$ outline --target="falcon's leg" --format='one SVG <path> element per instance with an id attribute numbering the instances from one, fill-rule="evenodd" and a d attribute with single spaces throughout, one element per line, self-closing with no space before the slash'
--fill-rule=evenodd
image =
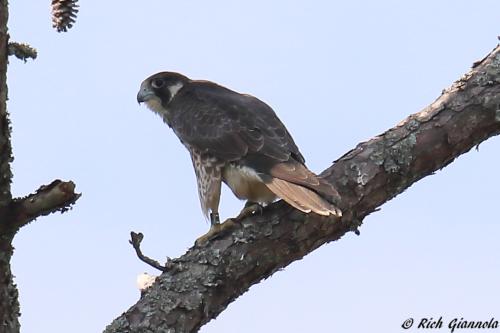
<path id="1" fill-rule="evenodd" d="M 238 215 L 233 220 L 238 221 L 238 222 L 242 220 L 247 217 L 251 216 L 257 213 L 261 214 L 263 210 L 263 206 L 258 203 L 250 201 L 247 201 L 244 207 Z"/>
<path id="2" fill-rule="evenodd" d="M 204 235 L 200 237 L 196 240 L 195 245 L 200 246 L 205 244 L 209 241 L 221 235 L 235 225 L 234 221 L 232 219 L 228 219 L 222 223 L 220 223 L 219 214 L 217 213 L 210 213 L 210 218 L 211 226 L 209 231 Z"/>
<path id="3" fill-rule="evenodd" d="M 257 203 L 251 201 L 247 201 L 244 207 L 239 214 L 235 218 L 231 218 L 227 219 L 221 224 L 220 221 L 219 214 L 214 212 L 210 213 L 210 218 L 211 226 L 209 231 L 204 235 L 198 238 L 195 243 L 197 246 L 201 246 L 205 244 L 209 241 L 223 235 L 223 234 L 231 229 L 235 224 L 235 223 L 239 222 L 245 218 L 253 215 L 257 213 L 262 213 L 263 206 Z"/>
<path id="4" fill-rule="evenodd" d="M 210 217 L 211 227 L 217 224 L 220 224 L 220 220 L 219 213 L 215 213 L 211 212 L 210 215 Z"/>

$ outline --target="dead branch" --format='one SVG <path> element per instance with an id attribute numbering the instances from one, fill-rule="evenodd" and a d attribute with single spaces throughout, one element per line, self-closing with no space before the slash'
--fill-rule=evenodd
<path id="1" fill-rule="evenodd" d="M 30 58 L 34 60 L 37 56 L 37 50 L 29 45 L 25 43 L 10 42 L 8 45 L 8 56 L 13 55 L 19 59 L 23 60 L 25 62 Z"/>

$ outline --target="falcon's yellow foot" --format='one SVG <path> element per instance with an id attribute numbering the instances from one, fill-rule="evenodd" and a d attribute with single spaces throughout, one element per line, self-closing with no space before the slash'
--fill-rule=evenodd
<path id="1" fill-rule="evenodd" d="M 251 216 L 257 213 L 262 213 L 263 208 L 260 204 L 248 201 L 245 205 L 244 207 L 238 215 L 233 219 L 239 222 L 240 221 L 247 217 Z"/>
<path id="2" fill-rule="evenodd" d="M 232 219 L 228 219 L 222 223 L 220 223 L 212 224 L 210 229 L 207 233 L 202 236 L 201 236 L 195 241 L 195 245 L 198 246 L 202 246 L 204 245 L 211 240 L 221 236 L 223 235 L 231 229 L 235 224 L 234 220 Z"/>

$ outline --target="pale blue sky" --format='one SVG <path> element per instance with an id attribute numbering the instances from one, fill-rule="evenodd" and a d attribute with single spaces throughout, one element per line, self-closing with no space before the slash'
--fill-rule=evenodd
<path id="1" fill-rule="evenodd" d="M 14 171 L 13 194 L 22 196 L 57 178 L 74 180 L 83 195 L 70 213 L 43 218 L 22 230 L 16 238 L 13 268 L 20 291 L 22 332 L 98 332 L 140 297 L 134 282 L 140 272 L 156 273 L 137 260 L 128 240 L 131 229 L 145 233 L 144 252 L 158 259 L 180 256 L 208 227 L 200 211 L 190 158 L 175 136 L 154 114 L 136 103 L 136 94 L 142 79 L 160 70 L 179 71 L 193 78 L 212 80 L 241 92 L 251 93 L 270 104 L 289 128 L 312 170 L 319 172 L 360 141 L 371 138 L 433 101 L 448 86 L 495 46 L 500 29 L 500 4 L 499 0 L 456 1 L 212 1 L 82 1 L 76 25 L 66 34 L 57 34 L 51 27 L 48 1 L 11 1 L 10 30 L 12 40 L 29 43 L 40 51 L 38 59 L 25 64 L 13 58 L 9 70 L 9 108 L 13 125 Z M 365 220 L 359 237 L 351 234 L 322 248 L 249 290 L 216 319 L 201 329 L 202 333 L 307 332 L 402 332 L 401 323 L 408 318 L 435 317 L 489 320 L 493 315 L 500 319 L 500 243 L 500 223 L 497 212 L 500 185 L 497 176 L 500 140 L 494 137 L 435 175 L 424 179 Z M 221 219 L 235 215 L 243 205 L 226 190 L 222 198 Z"/>

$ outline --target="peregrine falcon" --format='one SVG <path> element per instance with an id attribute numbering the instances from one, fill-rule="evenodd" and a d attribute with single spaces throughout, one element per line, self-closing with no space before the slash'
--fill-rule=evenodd
<path id="1" fill-rule="evenodd" d="M 151 110 L 160 115 L 163 120 L 175 133 L 190 153 L 197 180 L 198 190 L 202 211 L 211 222 L 211 231 L 197 241 L 206 241 L 230 224 L 231 219 L 220 225 L 218 208 L 222 181 L 226 184 L 238 198 L 247 200 L 245 207 L 236 219 L 240 219 L 254 212 L 262 204 L 269 204 L 279 197 L 295 208 L 306 213 L 314 213 L 325 216 L 341 216 L 341 211 L 332 203 L 339 199 L 339 195 L 332 185 L 309 170 L 305 165 L 305 160 L 288 131 L 272 109 L 265 103 L 251 95 L 238 93 L 210 81 L 192 80 L 181 74 L 173 72 L 159 72 L 142 81 L 137 97 L 139 103 L 144 102 Z"/>

